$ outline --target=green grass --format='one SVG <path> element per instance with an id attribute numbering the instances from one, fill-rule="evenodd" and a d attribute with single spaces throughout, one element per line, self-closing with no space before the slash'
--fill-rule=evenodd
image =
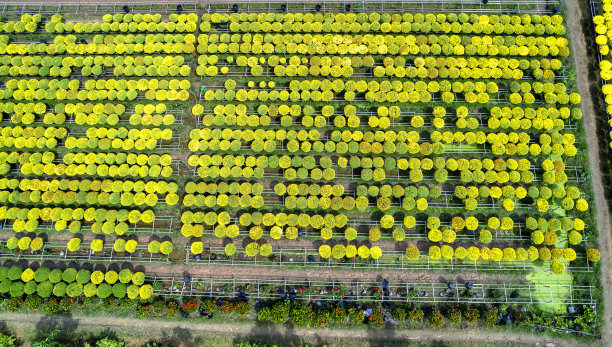
<path id="1" fill-rule="evenodd" d="M 542 266 L 533 266 L 533 271 L 526 275 L 526 279 L 533 284 L 542 285 L 542 286 L 532 289 L 531 294 L 535 303 L 536 301 L 535 307 L 545 313 L 556 314 L 562 314 L 566 313 L 566 305 L 562 303 L 571 296 L 570 287 L 574 280 L 573 275 L 567 272 L 561 275 L 555 275 L 548 269 L 543 269 Z M 545 286 L 551 284 L 566 285 L 563 287 L 556 287 L 550 291 Z"/>

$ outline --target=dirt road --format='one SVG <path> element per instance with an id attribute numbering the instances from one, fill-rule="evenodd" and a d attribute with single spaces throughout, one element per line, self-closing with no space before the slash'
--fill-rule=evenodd
<path id="1" fill-rule="evenodd" d="M 420 341 L 427 341 L 430 345 L 471 346 L 477 344 L 490 346 L 494 345 L 569 346 L 569 341 L 552 339 L 544 335 L 534 335 L 523 333 L 513 333 L 510 342 L 508 332 L 474 330 L 470 329 L 460 330 L 447 329 L 437 330 L 345 329 L 322 329 L 288 328 L 250 323 L 241 324 L 215 323 L 190 323 L 184 320 L 167 321 L 163 320 L 143 320 L 124 318 L 65 316 L 47 316 L 36 314 L 13 314 L 1 313 L 0 322 L 4 322 L 7 328 L 22 331 L 22 337 L 27 335 L 27 331 L 33 327 L 40 331 L 61 327 L 64 333 L 70 336 L 88 336 L 110 330 L 119 338 L 125 339 L 130 345 L 141 346 L 130 341 L 156 340 L 170 341 L 177 346 L 231 346 L 240 341 L 266 341 L 275 342 L 281 346 L 302 346 L 307 343 L 313 346 L 327 345 L 332 346 L 403 346 Z"/>
<path id="2" fill-rule="evenodd" d="M 601 279 L 603 288 L 612 288 L 612 270 L 610 266 L 612 259 L 612 247 L 611 222 L 608 202 L 606 198 L 606 191 L 604 187 L 609 186 L 610 182 L 602 174 L 607 160 L 605 156 L 609 153 L 605 147 L 609 141 L 606 135 L 607 130 L 597 130 L 602 124 L 601 116 L 605 118 L 605 114 L 599 112 L 595 105 L 602 97 L 597 74 L 598 68 L 595 57 L 596 52 L 588 49 L 592 47 L 594 38 L 590 30 L 593 26 L 588 8 L 588 1 L 564 0 L 569 15 L 566 19 L 571 39 L 571 49 L 576 63 L 576 75 L 578 87 L 582 98 L 581 106 L 584 118 L 584 123 L 589 150 L 589 158 L 595 202 L 597 211 L 597 225 L 599 232 L 599 245 L 602 256 L 601 261 Z M 602 326 L 602 336 L 607 345 L 612 345 L 612 291 L 603 289 L 604 303 L 604 320 Z"/>

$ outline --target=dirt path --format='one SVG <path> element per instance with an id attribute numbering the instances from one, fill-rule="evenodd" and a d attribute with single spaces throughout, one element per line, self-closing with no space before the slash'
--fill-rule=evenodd
<path id="1" fill-rule="evenodd" d="M 602 129 L 602 122 L 601 118 L 606 116 L 595 107 L 594 99 L 600 102 L 602 97 L 597 74 L 598 68 L 595 58 L 596 53 L 589 49 L 592 45 L 595 36 L 589 28 L 593 27 L 587 1 L 564 0 L 567 10 L 571 15 L 567 17 L 569 32 L 571 36 L 572 51 L 576 62 L 576 73 L 579 90 L 582 97 L 581 105 L 589 150 L 589 158 L 595 202 L 597 213 L 597 225 L 599 232 L 599 245 L 602 256 L 601 261 L 601 279 L 603 288 L 612 288 L 612 270 L 610 266 L 612 259 L 611 220 L 603 180 L 602 170 L 606 170 L 606 157 L 608 152 L 606 147 L 609 138 L 605 135 L 609 129 Z M 604 303 L 604 311 L 602 329 L 602 337 L 608 346 L 612 344 L 612 291 L 603 289 Z M 606 180 L 606 186 L 610 182 Z"/>
<path id="2" fill-rule="evenodd" d="M 151 276 L 159 276 L 163 277 L 172 276 L 182 281 L 184 275 L 188 275 L 195 278 L 233 278 L 245 280 L 252 279 L 275 279 L 325 281 L 346 281 L 379 282 L 386 279 L 393 283 L 443 283 L 454 282 L 460 285 L 468 282 L 479 283 L 522 283 L 526 282 L 524 275 L 503 272 L 491 273 L 483 273 L 465 272 L 456 274 L 431 271 L 424 271 L 381 269 L 370 268 L 366 269 L 312 267 L 308 268 L 292 268 L 268 266 L 259 267 L 238 265 L 234 266 L 209 264 L 205 262 L 199 263 L 144 263 L 122 264 L 118 263 L 98 265 L 86 264 L 84 268 L 95 268 L 99 266 L 118 271 L 122 268 L 128 267 L 135 271 L 141 271 Z M 53 268 L 58 264 L 61 269 L 63 263 L 51 263 L 13 259 L 7 259 L 2 265 L 6 266 L 19 265 L 23 267 L 30 267 L 47 266 Z"/>
<path id="3" fill-rule="evenodd" d="M 451 281 L 461 283 L 470 281 L 475 283 L 498 282 L 503 283 L 511 282 L 516 283 L 524 281 L 524 276 L 519 275 L 472 273 L 452 274 L 418 271 L 380 270 L 357 271 L 349 269 L 328 269 L 324 268 L 310 269 L 290 269 L 282 268 L 230 266 L 205 266 L 177 264 L 171 266 L 163 264 L 145 264 L 144 269 L 146 274 L 167 275 L 176 275 L 189 274 L 194 277 L 232 277 L 246 279 L 252 278 L 297 279 L 308 279 L 313 281 L 324 280 L 338 280 L 349 281 L 353 280 L 368 281 L 381 281 L 387 279 L 392 282 L 425 283 L 443 283 Z"/>
<path id="4" fill-rule="evenodd" d="M 500 343 L 505 346 L 514 345 L 569 346 L 569 341 L 553 339 L 544 335 L 536 335 L 517 333 L 512 333 L 512 344 L 508 344 L 508 333 L 467 329 L 463 330 L 404 330 L 370 329 L 348 330 L 349 329 L 289 328 L 277 326 L 260 325 L 253 323 L 234 324 L 228 323 L 191 323 L 186 321 L 144 320 L 128 318 L 91 317 L 87 316 L 48 316 L 36 314 L 24 314 L 0 313 L 0 321 L 10 328 L 16 327 L 25 335 L 22 331 L 34 328 L 40 332 L 60 327 L 64 334 L 71 336 L 87 335 L 93 333 L 99 334 L 110 331 L 118 337 L 128 340 L 135 338 L 139 341 L 155 339 L 171 341 L 175 346 L 210 346 L 211 341 L 205 335 L 211 335 L 227 337 L 230 344 L 240 341 L 261 340 L 279 343 L 284 346 L 301 346 L 307 343 L 314 346 L 328 345 L 333 346 L 362 346 L 403 345 L 420 341 L 428 341 L 433 345 L 447 345 L 471 345 L 478 343 L 490 345 L 496 343 Z M 215 341 L 218 346 L 231 345 Z M 129 345 L 140 345 L 136 343 Z"/>

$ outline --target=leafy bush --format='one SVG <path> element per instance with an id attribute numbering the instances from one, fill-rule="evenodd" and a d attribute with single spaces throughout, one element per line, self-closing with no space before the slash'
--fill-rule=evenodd
<path id="1" fill-rule="evenodd" d="M 12 281 L 14 281 L 21 278 L 21 276 L 23 271 L 21 267 L 15 265 L 8 269 L 7 278 Z"/>
<path id="2" fill-rule="evenodd" d="M 71 283 L 75 281 L 76 279 L 77 274 L 77 270 L 73 268 L 67 268 L 62 274 L 62 280 L 67 283 Z"/>
<path id="3" fill-rule="evenodd" d="M 63 282 L 58 282 L 60 283 L 55 284 L 53 288 L 53 295 L 57 297 L 63 297 L 66 293 L 67 288 L 67 284 Z"/>
<path id="4" fill-rule="evenodd" d="M 34 273 L 34 279 L 35 281 L 40 283 L 41 282 L 47 281 L 49 277 L 50 271 L 48 268 L 44 267 L 39 267 Z"/>
<path id="5" fill-rule="evenodd" d="M 91 273 L 90 271 L 83 269 L 82 269 L 78 271 L 76 275 L 76 282 L 83 285 L 87 284 L 90 281 Z"/>
<path id="6" fill-rule="evenodd" d="M 69 297 L 74 298 L 75 298 L 79 296 L 83 293 L 83 285 L 77 282 L 73 282 L 68 285 L 66 289 L 66 293 Z"/>
<path id="7" fill-rule="evenodd" d="M 10 347 L 15 347 L 16 345 L 17 340 L 14 336 L 2 334 L 0 334 L 0 344 L 1 346 Z"/>
<path id="8" fill-rule="evenodd" d="M 37 293 L 40 297 L 45 298 L 49 297 L 50 296 L 54 286 L 52 285 L 54 284 L 49 281 L 46 281 L 39 283 L 37 287 Z"/>
<path id="9" fill-rule="evenodd" d="M 112 292 L 113 296 L 120 299 L 125 297 L 127 293 L 127 288 L 126 284 L 122 283 L 115 283 L 112 287 Z"/>
<path id="10" fill-rule="evenodd" d="M 112 288 L 109 284 L 105 283 L 101 283 L 97 288 L 97 293 L 96 293 L 98 297 L 103 299 L 109 297 L 112 293 Z"/>
<path id="11" fill-rule="evenodd" d="M 119 281 L 122 283 L 126 284 L 131 282 L 132 281 L 132 277 L 133 275 L 131 270 L 127 269 L 124 269 L 119 272 Z"/>
<path id="12" fill-rule="evenodd" d="M 49 274 L 49 276 L 48 277 L 50 282 L 55 284 L 56 283 L 60 282 L 62 279 L 63 272 L 59 269 L 53 269 Z"/>

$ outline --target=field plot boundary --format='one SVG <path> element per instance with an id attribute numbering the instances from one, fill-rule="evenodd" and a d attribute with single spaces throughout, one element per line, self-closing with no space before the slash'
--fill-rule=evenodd
<path id="1" fill-rule="evenodd" d="M 487 328 L 442 332 L 442 340 L 467 340 L 493 326 L 505 330 L 476 338 L 495 342 L 500 336 L 524 338 L 523 331 L 534 331 L 524 341 L 564 344 L 575 336 L 612 341 L 612 315 L 608 317 L 612 294 L 600 290 L 612 282 L 609 271 L 610 223 L 598 162 L 600 153 L 593 123 L 597 117 L 585 85 L 586 51 L 585 28 L 577 28 L 577 5 L 564 7 L 562 0 L 478 0 L 246 1 L 52 1 L 0 2 L 2 63 L 0 114 L 14 114 L 2 122 L 0 148 L 25 155 L 0 157 L 7 178 L 2 189 L 1 249 L 0 310 L 35 310 L 55 313 L 74 309 L 75 319 L 92 326 L 114 311 L 120 319 L 99 325 L 146 324 L 148 316 L 159 329 L 194 325 L 158 317 L 205 319 L 223 315 L 231 332 L 244 337 L 259 335 L 271 325 L 331 327 L 320 336 L 347 336 L 360 322 L 376 327 Z M 357 333 L 379 341 L 385 332 L 366 329 Z M 391 339 L 406 340 L 411 332 L 393 328 Z M 38 316 L 15 313 L 16 319 L 34 323 Z M 598 228 L 602 262 L 596 247 L 594 228 Z M 550 340 L 546 333 L 564 334 L 563 341 Z M 388 283 L 385 272 L 404 280 Z M 429 338 L 436 331 L 426 331 L 414 337 Z M 219 331 L 211 325 L 193 331 Z M 0 312 L 0 321 L 12 315 Z M 255 319 L 255 327 L 243 323 Z"/>
<path id="2" fill-rule="evenodd" d="M 315 4 L 321 4 L 321 12 L 333 12 L 344 11 L 346 4 L 352 5 L 354 11 L 401 12 L 421 12 L 428 11 L 441 13 L 450 12 L 483 13 L 481 14 L 505 12 L 512 14 L 530 13 L 553 14 L 558 11 L 559 0 L 490 0 L 487 5 L 471 0 L 394 0 L 390 1 L 376 0 L 349 1 L 345 0 L 328 0 L 299 2 L 270 0 L 249 0 L 236 2 L 246 12 L 257 11 L 277 11 L 284 3 L 288 12 L 300 12 L 313 10 Z M 154 0 L 118 1 L 107 2 L 91 1 L 62 1 L 53 0 L 45 2 L 33 1 L 22 2 L 18 5 L 13 2 L 0 2 L 0 14 L 40 13 L 44 14 L 65 13 L 83 13 L 87 14 L 110 13 L 120 13 L 124 12 L 123 6 L 127 6 L 131 12 L 175 12 L 177 4 L 183 6 L 183 11 L 231 12 L 230 3 L 222 0 L 192 1 L 171 0 L 165 1 Z"/>

